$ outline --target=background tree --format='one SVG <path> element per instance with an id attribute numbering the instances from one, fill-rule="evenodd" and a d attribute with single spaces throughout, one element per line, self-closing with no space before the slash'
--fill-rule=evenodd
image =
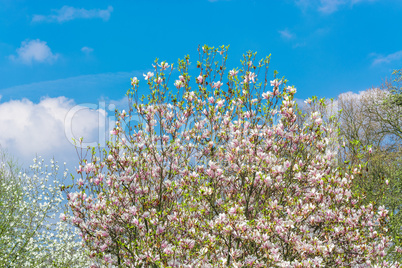
<path id="1" fill-rule="evenodd" d="M 341 110 L 340 117 L 340 132 L 343 145 L 341 148 L 340 155 L 342 159 L 341 164 L 366 164 L 364 171 L 364 175 L 359 179 L 354 181 L 354 191 L 360 195 L 365 196 L 364 203 L 374 202 L 375 206 L 380 206 L 384 205 L 390 211 L 389 230 L 394 242 L 394 246 L 402 246 L 402 215 L 401 211 L 402 205 L 402 146 L 402 106 L 396 105 L 394 97 L 388 90 L 390 85 L 388 83 L 388 88 L 379 89 L 375 88 L 356 94 L 351 93 L 341 94 L 338 100 L 338 105 Z M 390 254 L 390 258 L 401 260 L 402 254 Z M 370 148 L 371 154 L 363 153 L 365 148 Z"/>
<path id="2" fill-rule="evenodd" d="M 393 78 L 392 82 L 385 82 L 383 88 L 387 89 L 391 94 L 389 100 L 388 100 L 391 104 L 395 105 L 402 106 L 402 69 L 398 69 L 400 70 L 394 70 L 393 74 L 392 72 Z"/>
<path id="3" fill-rule="evenodd" d="M 58 166 L 53 160 L 48 167 L 43 160 L 35 160 L 30 169 L 25 173 L 3 149 L 0 156 L 0 267 L 59 267 L 88 267 L 89 263 L 79 241 L 76 229 L 71 225 L 58 221 L 57 217 L 62 207 L 63 196 L 61 191 L 62 179 L 67 177 L 67 170 L 60 179 Z"/>

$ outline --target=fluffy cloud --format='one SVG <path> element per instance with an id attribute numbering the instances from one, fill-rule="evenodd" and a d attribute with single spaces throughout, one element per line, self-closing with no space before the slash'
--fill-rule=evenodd
<path id="1" fill-rule="evenodd" d="M 68 163 L 73 162 L 78 163 L 76 151 L 71 138 L 84 137 L 84 141 L 89 145 L 95 145 L 104 142 L 104 137 L 108 137 L 109 133 L 106 129 L 108 117 L 104 109 L 94 104 L 90 107 L 75 104 L 73 100 L 62 97 L 57 98 L 44 98 L 38 103 L 34 103 L 27 99 L 8 101 L 0 104 L 0 145 L 19 159 L 28 164 L 32 162 L 32 158 L 37 154 L 47 158 L 55 157 L 60 162 L 66 161 Z"/>
<path id="2" fill-rule="evenodd" d="M 386 56 L 374 54 L 374 53 L 370 55 L 375 57 L 372 63 L 373 66 L 385 63 L 389 63 L 402 60 L 402 50 L 401 50 L 394 53 L 386 55 Z"/>
<path id="3" fill-rule="evenodd" d="M 31 22 L 58 22 L 60 23 L 72 20 L 81 18 L 83 19 L 100 18 L 105 21 L 109 20 L 112 10 L 113 12 L 113 7 L 111 6 L 104 10 L 100 9 L 92 9 L 88 10 L 83 8 L 77 8 L 66 6 L 64 6 L 60 9 L 53 9 L 50 15 L 34 15 Z"/>
<path id="4" fill-rule="evenodd" d="M 33 62 L 48 63 L 50 64 L 57 60 L 60 54 L 53 54 L 46 42 L 36 39 L 37 40 L 24 41 L 21 43 L 21 47 L 16 50 L 17 55 L 10 55 L 9 58 L 14 61 L 29 65 L 33 63 Z"/>

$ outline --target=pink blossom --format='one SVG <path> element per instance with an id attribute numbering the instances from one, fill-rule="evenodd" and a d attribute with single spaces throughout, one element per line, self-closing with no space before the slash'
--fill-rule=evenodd
<path id="1" fill-rule="evenodd" d="M 122 118 L 125 118 L 127 115 L 126 111 L 124 110 L 122 110 L 121 115 Z"/>
<path id="2" fill-rule="evenodd" d="M 107 244 L 103 244 L 100 248 L 101 252 L 104 252 L 108 246 Z"/>
<path id="3" fill-rule="evenodd" d="M 84 168 L 84 171 L 87 173 L 91 172 L 95 170 L 95 167 L 93 163 L 87 163 Z"/>
<path id="4" fill-rule="evenodd" d="M 112 260 L 110 256 L 104 256 L 104 261 L 108 263 L 112 263 Z"/>
<path id="5" fill-rule="evenodd" d="M 212 170 L 216 170 L 218 167 L 215 162 L 211 161 L 208 162 L 210 163 L 208 163 L 210 167 Z"/>
<path id="6" fill-rule="evenodd" d="M 229 71 L 229 75 L 232 77 L 236 76 L 238 73 L 238 71 L 234 69 Z"/>
<path id="7" fill-rule="evenodd" d="M 179 89 L 183 87 L 184 87 L 184 83 L 180 80 L 176 80 L 174 84 L 177 89 Z"/>
<path id="8" fill-rule="evenodd" d="M 77 170 L 77 173 L 81 173 L 83 171 L 83 167 L 81 164 Z"/>
<path id="9" fill-rule="evenodd" d="M 255 79 L 257 76 L 255 73 L 251 72 L 249 72 L 245 77 L 243 82 L 245 83 L 249 83 L 251 82 L 255 83 Z"/>
<path id="10" fill-rule="evenodd" d="M 146 80 L 147 80 L 155 75 L 154 74 L 153 72 L 148 72 L 147 74 L 143 74 L 143 75 L 145 79 Z"/>
<path id="11" fill-rule="evenodd" d="M 263 99 L 269 99 L 272 94 L 271 92 L 267 92 L 262 94 Z"/>
<path id="12" fill-rule="evenodd" d="M 287 90 L 290 94 L 295 94 L 297 91 L 295 87 L 291 87 L 289 86 L 288 85 Z"/>
<path id="13" fill-rule="evenodd" d="M 149 218 L 150 214 L 147 210 L 146 212 L 143 213 L 143 218 Z"/>
<path id="14" fill-rule="evenodd" d="M 232 215 L 236 214 L 236 209 L 237 211 L 236 207 L 231 207 L 228 212 L 231 216 Z"/>
<path id="15" fill-rule="evenodd" d="M 162 61 L 160 65 L 157 66 L 161 67 L 162 70 L 167 70 L 165 69 L 169 68 L 169 64 L 167 62 L 163 61 L 163 63 Z"/>
<path id="16" fill-rule="evenodd" d="M 255 80 L 255 78 L 258 76 L 254 73 L 252 72 L 251 71 L 248 75 L 250 82 L 251 80 L 254 84 Z"/>
<path id="17" fill-rule="evenodd" d="M 137 77 L 133 77 L 131 80 L 131 85 L 134 86 L 138 84 L 139 83 L 139 79 L 138 81 Z"/>
<path id="18" fill-rule="evenodd" d="M 222 82 L 218 81 L 219 82 L 214 82 L 212 86 L 212 88 L 220 89 L 219 88 L 224 84 Z"/>
<path id="19" fill-rule="evenodd" d="M 203 81 L 203 76 L 201 75 L 200 74 L 197 78 L 197 81 L 200 85 Z"/>
<path id="20" fill-rule="evenodd" d="M 158 78 L 154 80 L 157 84 L 161 84 L 163 80 L 162 77 L 158 77 Z"/>
<path id="21" fill-rule="evenodd" d="M 317 125 L 321 125 L 323 121 L 322 118 L 318 118 L 315 120 L 315 124 Z"/>
<path id="22" fill-rule="evenodd" d="M 158 236 L 159 235 L 163 233 L 165 229 L 163 226 L 159 225 L 158 224 L 157 231 Z"/>
<path id="23" fill-rule="evenodd" d="M 169 247 L 164 248 L 163 252 L 168 255 L 169 255 L 173 254 L 173 250 L 171 246 L 167 246 Z"/>
<path id="24" fill-rule="evenodd" d="M 65 214 L 63 213 L 61 213 L 59 217 L 62 221 L 66 221 L 67 218 Z"/>
<path id="25" fill-rule="evenodd" d="M 276 87 L 277 87 L 283 82 L 281 81 L 280 81 L 277 79 L 273 80 L 270 81 L 271 86 Z"/>

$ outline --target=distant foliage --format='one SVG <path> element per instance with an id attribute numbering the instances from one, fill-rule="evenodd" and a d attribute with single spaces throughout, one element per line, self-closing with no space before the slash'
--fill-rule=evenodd
<path id="1" fill-rule="evenodd" d="M 88 267 L 88 260 L 79 240 L 76 229 L 71 225 L 59 221 L 58 216 L 62 208 L 63 195 L 61 189 L 62 179 L 67 177 L 67 170 L 59 178 L 59 168 L 55 162 L 51 161 L 50 165 L 45 165 L 43 160 L 34 158 L 34 162 L 27 173 L 23 173 L 6 153 L 2 152 L 0 163 L 0 267 L 84 267 Z"/>
<path id="2" fill-rule="evenodd" d="M 352 164 L 357 165 L 364 164 L 363 174 L 353 183 L 353 192 L 365 197 L 363 201 L 366 204 L 373 203 L 376 207 L 385 206 L 389 212 L 389 218 L 387 234 L 392 237 L 392 249 L 388 255 L 388 259 L 402 261 L 402 179 L 402 107 L 389 102 L 394 96 L 386 87 L 382 89 L 376 88 L 367 90 L 356 94 L 341 94 L 338 100 L 338 106 L 342 111 L 340 115 L 340 132 L 343 143 L 340 153 L 346 165 Z"/>

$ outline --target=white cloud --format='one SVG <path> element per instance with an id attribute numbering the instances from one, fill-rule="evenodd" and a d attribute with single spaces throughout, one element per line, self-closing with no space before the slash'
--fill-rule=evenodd
<path id="1" fill-rule="evenodd" d="M 374 2 L 378 0 L 295 0 L 296 5 L 297 5 L 303 9 L 306 9 L 311 7 L 315 8 L 320 12 L 324 14 L 330 14 L 335 12 L 339 10 L 341 7 L 346 6 L 353 7 L 354 5 L 366 2 Z"/>
<path id="2" fill-rule="evenodd" d="M 8 101 L 0 104 L 0 145 L 5 148 L 16 157 L 26 163 L 31 163 L 33 158 L 37 154 L 47 158 L 55 157 L 59 161 L 69 163 L 72 159 L 77 160 L 76 150 L 71 141 L 72 137 L 78 138 L 83 136 L 85 141 L 97 144 L 101 135 L 101 130 L 105 131 L 105 121 L 107 120 L 105 110 L 101 109 L 96 110 L 96 105 L 90 109 L 82 105 L 76 105 L 73 100 L 62 97 L 56 98 L 44 98 L 38 103 L 34 103 L 27 99 Z"/>
<path id="3" fill-rule="evenodd" d="M 24 41 L 21 43 L 21 47 L 16 50 L 17 55 L 10 55 L 9 58 L 14 61 L 29 65 L 33 62 L 48 63 L 52 63 L 58 59 L 59 54 L 53 54 L 51 50 L 45 41 L 37 40 Z"/>
<path id="4" fill-rule="evenodd" d="M 285 39 L 292 39 L 294 36 L 293 32 L 292 34 L 288 29 L 284 29 L 286 30 L 278 31 L 282 38 Z"/>
<path id="5" fill-rule="evenodd" d="M 111 6 L 104 10 L 100 9 L 92 9 L 88 10 L 83 8 L 77 8 L 66 6 L 64 6 L 60 9 L 53 9 L 52 14 L 48 15 L 34 15 L 31 22 L 58 22 L 60 23 L 72 20 L 81 18 L 83 19 L 100 18 L 105 21 L 109 20 L 112 10 L 113 12 L 113 7 Z"/>
<path id="6" fill-rule="evenodd" d="M 374 53 L 370 55 L 375 57 L 375 58 L 372 63 L 373 66 L 385 63 L 389 63 L 402 60 L 402 50 L 401 50 L 394 53 L 386 55 L 387 56 L 379 55 L 376 54 Z"/>
<path id="7" fill-rule="evenodd" d="M 81 51 L 86 54 L 88 54 L 92 52 L 93 52 L 93 48 L 92 48 L 85 46 L 81 48 Z"/>
<path id="8" fill-rule="evenodd" d="M 130 84 L 130 77 L 136 76 L 140 78 L 149 70 L 140 71 L 94 74 L 40 82 L 0 89 L 2 97 L 0 104 L 0 146 L 4 147 L 18 159 L 28 164 L 32 163 L 32 159 L 36 153 L 47 159 L 53 156 L 60 162 L 65 161 L 69 164 L 77 165 L 77 154 L 75 148 L 70 142 L 73 135 L 76 139 L 83 136 L 85 142 L 98 144 L 98 142 L 103 146 L 103 139 L 108 139 L 110 133 L 109 128 L 114 126 L 114 108 L 128 111 L 128 104 L 127 97 L 123 97 L 125 90 L 121 92 L 121 98 L 111 99 L 102 97 L 101 91 L 107 96 L 111 88 L 127 88 Z M 93 94 L 93 98 L 83 98 L 92 102 L 87 104 L 77 103 L 72 98 L 60 97 L 53 98 L 47 97 L 35 102 L 22 98 L 22 96 L 32 98 L 49 94 L 60 96 L 60 95 L 75 96 L 84 92 Z M 145 88 L 145 92 L 140 91 L 138 96 L 150 94 Z M 14 100 L 18 97 L 22 99 Z M 93 101 L 87 99 L 95 99 Z"/>

